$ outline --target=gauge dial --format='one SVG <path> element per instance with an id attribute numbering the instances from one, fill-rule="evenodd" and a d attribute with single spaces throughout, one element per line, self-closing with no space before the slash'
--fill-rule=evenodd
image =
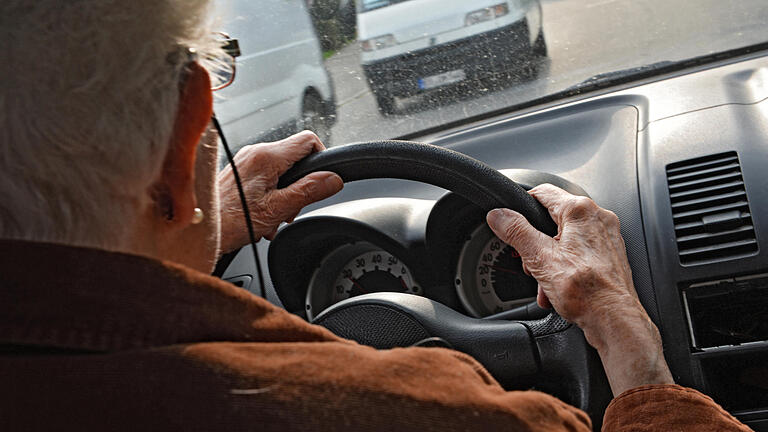
<path id="1" fill-rule="evenodd" d="M 401 259 L 368 243 L 357 243 L 343 246 L 335 250 L 323 261 L 311 280 L 307 295 L 306 307 L 308 318 L 312 319 L 329 306 L 351 297 L 376 292 L 400 292 L 421 295 L 421 288 L 416 284 L 411 271 Z"/>
<path id="2" fill-rule="evenodd" d="M 486 225 L 482 225 L 471 234 L 470 238 L 463 246 L 457 265 L 456 288 L 463 305 L 473 315 L 477 317 L 492 315 L 535 300 L 538 284 L 534 279 L 524 273 L 520 257 L 516 250 L 502 242 Z"/>
<path id="3" fill-rule="evenodd" d="M 333 299 L 334 303 L 354 296 L 376 292 L 392 291 L 416 294 L 420 289 L 415 285 L 409 269 L 396 257 L 385 251 L 377 250 L 363 253 L 353 258 L 343 267 L 334 283 L 333 292 Z"/>

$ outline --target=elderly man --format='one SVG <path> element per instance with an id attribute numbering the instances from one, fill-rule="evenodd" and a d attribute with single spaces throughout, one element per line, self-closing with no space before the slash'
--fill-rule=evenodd
<path id="1" fill-rule="evenodd" d="M 217 146 L 209 125 L 213 107 L 209 74 L 196 60 L 220 49 L 209 35 L 206 0 L 6 0 L 0 4 L 3 61 L 0 67 L 0 299 L 0 430 L 242 430 L 590 430 L 588 415 L 550 396 L 535 392 L 505 392 L 477 362 L 465 355 L 441 348 L 416 348 L 379 351 L 341 339 L 208 274 L 221 250 L 233 250 L 246 244 L 231 168 L 216 174 Z M 520 251 L 527 269 L 540 283 L 539 302 L 580 326 L 601 357 L 616 398 L 605 414 L 605 430 L 747 430 L 707 397 L 674 384 L 662 353 L 659 333 L 637 300 L 615 214 L 551 186 L 541 186 L 530 192 L 549 209 L 561 231 L 554 239 L 537 232 L 519 214 L 503 209 L 489 213 L 488 222 L 497 234 Z M 340 177 L 328 172 L 313 173 L 285 189 L 274 189 L 279 175 L 309 153 L 324 150 L 317 137 L 307 131 L 280 142 L 247 147 L 237 157 L 258 236 L 271 237 L 280 222 L 292 219 L 304 205 L 331 195 L 342 188 Z"/>

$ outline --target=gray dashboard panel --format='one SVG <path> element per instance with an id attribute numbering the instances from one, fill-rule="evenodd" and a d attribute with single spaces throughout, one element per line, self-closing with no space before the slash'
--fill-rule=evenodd
<path id="1" fill-rule="evenodd" d="M 644 199 L 643 210 L 648 230 L 648 245 L 654 271 L 655 284 L 661 312 L 661 331 L 669 352 L 667 356 L 673 370 L 678 372 L 677 378 L 685 385 L 701 387 L 705 384 L 696 373 L 698 362 L 692 357 L 686 320 L 681 301 L 680 284 L 762 272 L 768 267 L 768 256 L 765 252 L 765 240 L 768 235 L 768 148 L 768 100 L 750 105 L 724 105 L 697 111 L 651 123 L 641 135 L 639 178 Z M 736 151 L 739 157 L 757 239 L 761 246 L 759 252 L 753 256 L 721 262 L 714 265 L 682 266 L 678 257 L 666 178 L 666 166 L 671 163 L 727 151 Z"/>

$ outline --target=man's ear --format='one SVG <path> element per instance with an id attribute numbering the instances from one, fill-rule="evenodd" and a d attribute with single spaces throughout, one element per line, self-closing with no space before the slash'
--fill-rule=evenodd
<path id="1" fill-rule="evenodd" d="M 189 64 L 184 81 L 180 86 L 180 94 L 177 112 L 169 144 L 158 180 L 152 186 L 151 195 L 158 209 L 158 215 L 168 223 L 180 227 L 184 227 L 190 224 L 197 203 L 195 191 L 195 164 L 198 144 L 211 118 L 213 111 L 213 100 L 209 77 L 207 71 L 194 61 Z"/>

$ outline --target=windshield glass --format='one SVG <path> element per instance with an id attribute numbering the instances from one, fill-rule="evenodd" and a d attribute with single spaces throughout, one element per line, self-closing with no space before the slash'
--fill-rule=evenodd
<path id="1" fill-rule="evenodd" d="M 768 41 L 768 3 L 764 0 L 472 0 L 260 0 L 214 0 L 220 29 L 240 41 L 236 80 L 217 97 L 216 111 L 233 146 L 278 139 L 304 128 L 314 130 L 329 147 L 367 140 L 395 138 L 554 95 L 588 80 L 629 74 L 641 67 L 647 72 L 686 60 Z"/>

